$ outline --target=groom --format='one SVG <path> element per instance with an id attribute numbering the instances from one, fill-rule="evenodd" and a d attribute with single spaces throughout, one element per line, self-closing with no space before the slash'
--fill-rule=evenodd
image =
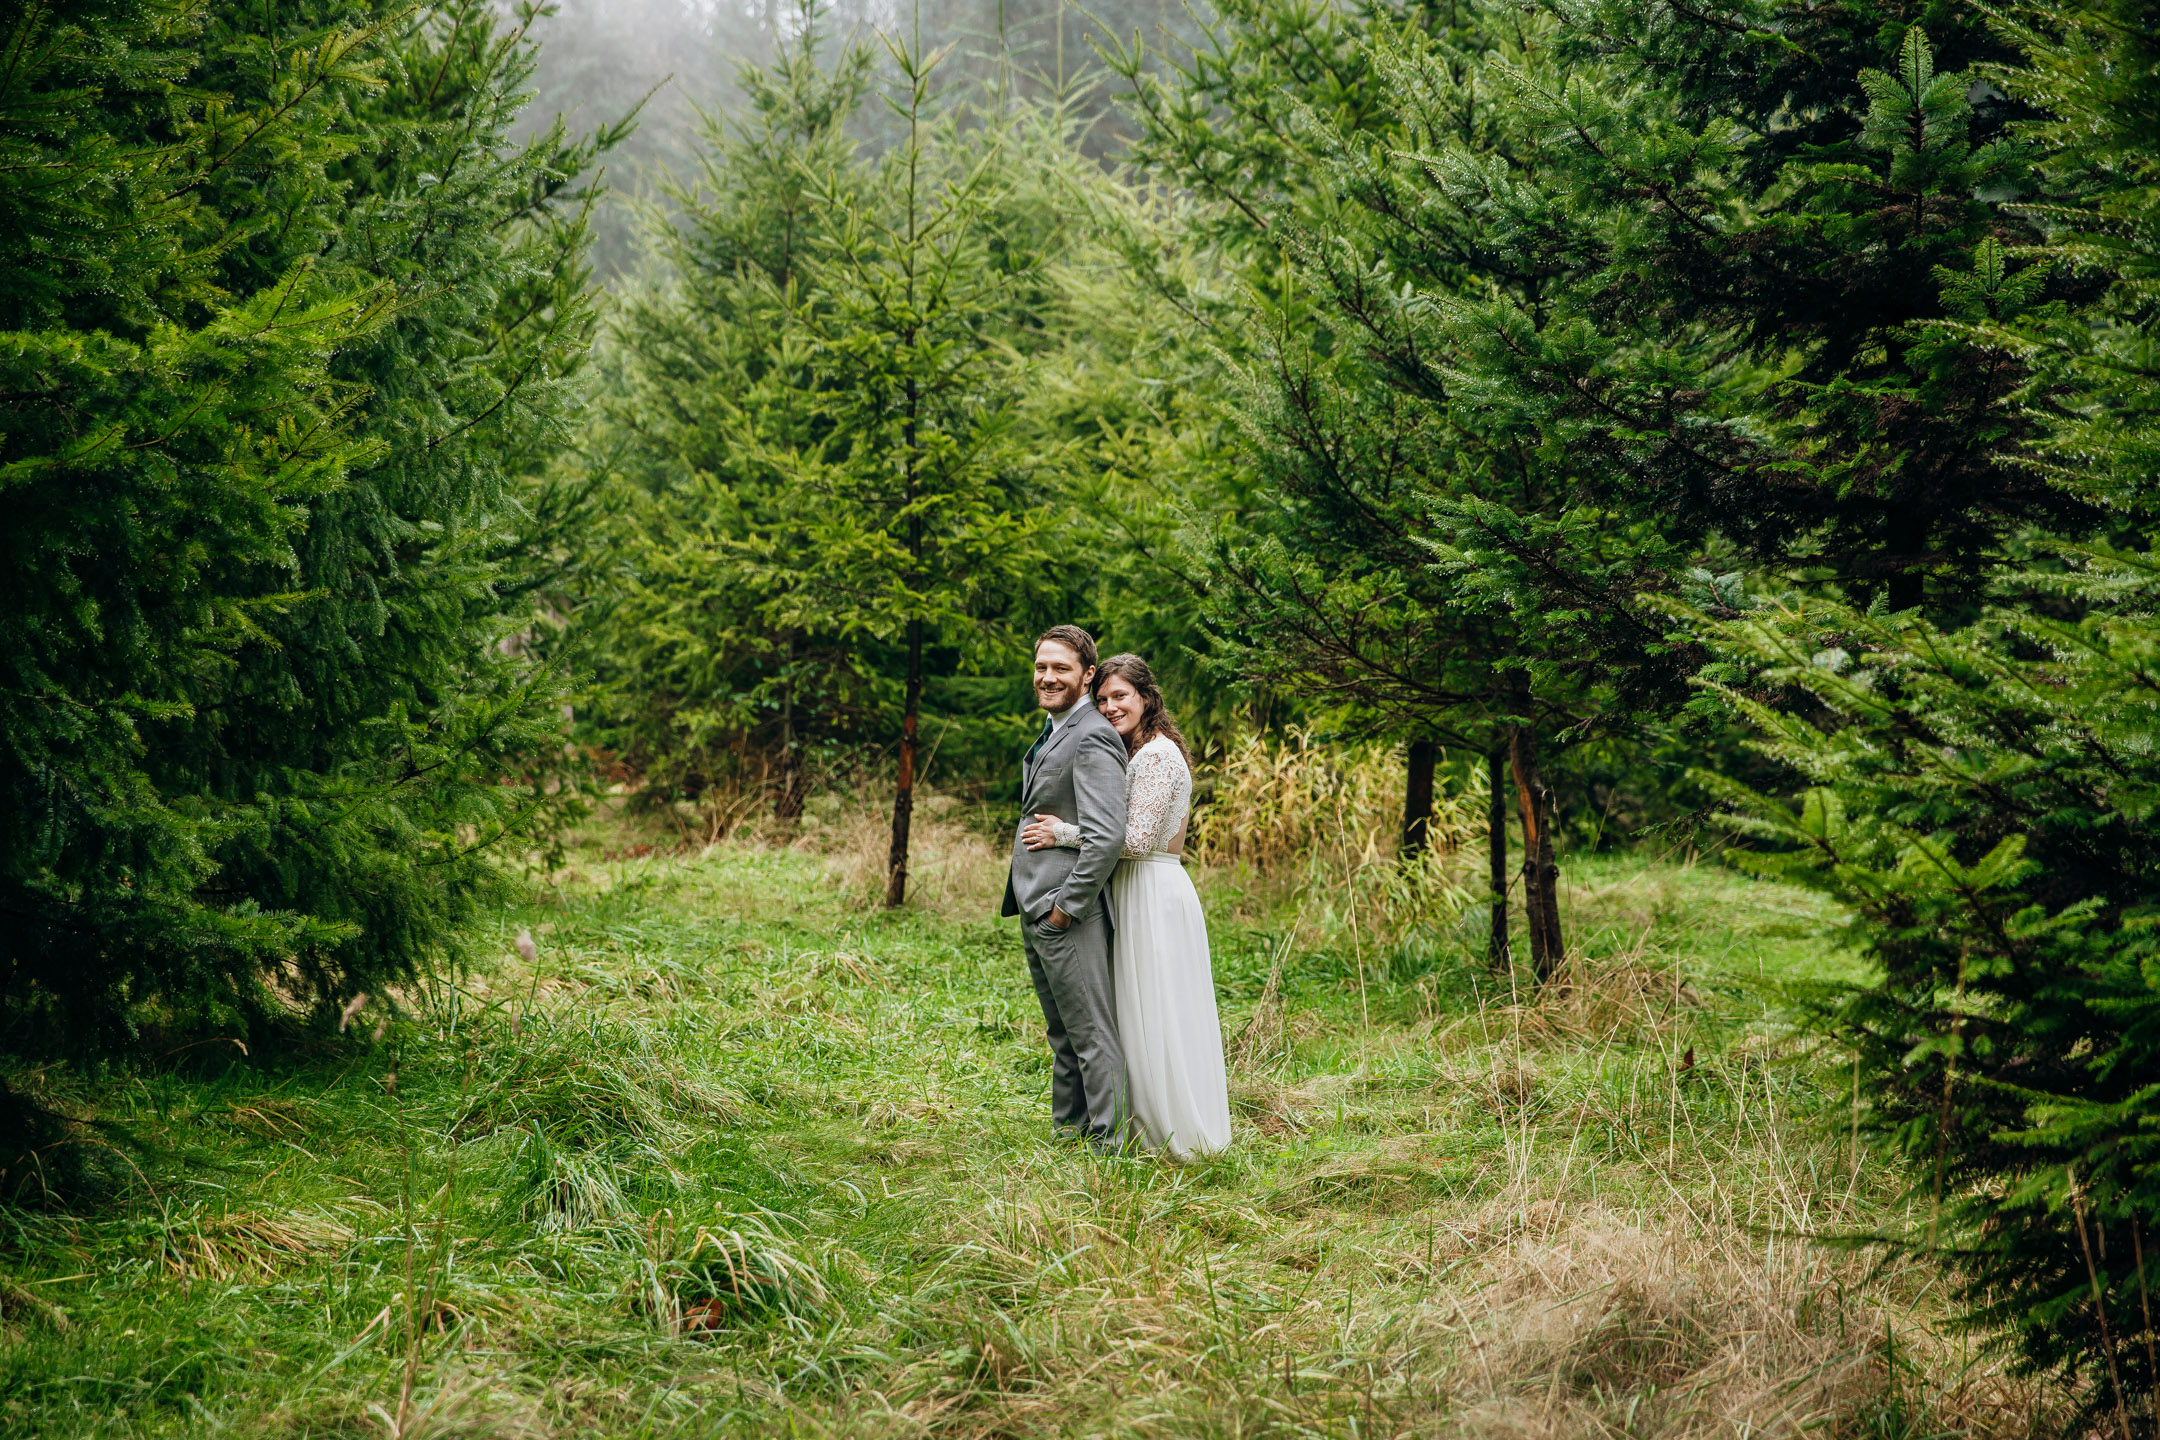
<path id="1" fill-rule="evenodd" d="M 1034 686 L 1046 723 L 1023 762 L 1022 825 L 1039 812 L 1076 818 L 1081 848 L 1029 850 L 1016 834 L 1001 914 L 1019 917 L 1031 975 L 1045 1017 L 1053 1058 L 1052 1118 L 1055 1131 L 1105 1149 L 1117 1145 L 1128 1113 L 1125 1069 L 1116 1022 L 1104 888 L 1121 854 L 1126 822 L 1126 745 L 1087 695 L 1098 659 L 1094 639 L 1077 626 L 1059 625 L 1041 635 L 1034 654 Z"/>

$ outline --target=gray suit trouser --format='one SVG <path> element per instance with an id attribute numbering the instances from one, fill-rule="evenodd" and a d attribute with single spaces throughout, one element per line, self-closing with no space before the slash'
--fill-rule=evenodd
<path id="1" fill-rule="evenodd" d="M 1116 1021 L 1111 965 L 1111 934 L 1106 905 L 1098 903 L 1062 932 L 1044 921 L 1021 920 L 1021 928 L 1031 976 L 1044 1014 L 1053 1059 L 1052 1126 L 1064 1134 L 1117 1144 L 1129 1112 L 1125 1068 Z"/>

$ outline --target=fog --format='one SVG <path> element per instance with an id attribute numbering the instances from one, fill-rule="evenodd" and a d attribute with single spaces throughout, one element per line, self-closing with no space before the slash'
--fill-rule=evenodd
<path id="1" fill-rule="evenodd" d="M 561 0 L 558 10 L 533 25 L 542 53 L 528 123 L 537 128 L 560 114 L 586 130 L 620 119 L 648 97 L 636 132 L 608 161 L 608 181 L 615 193 L 601 216 L 594 260 L 601 277 L 611 279 L 634 269 L 639 253 L 627 199 L 651 192 L 660 172 L 682 168 L 696 141 L 699 109 L 722 114 L 737 101 L 734 73 L 741 64 L 767 59 L 775 37 L 801 24 L 794 0 L 714 4 L 701 0 Z M 1179 0 L 1108 0 L 1084 5 L 1048 0 L 841 0 L 828 12 L 832 32 L 919 34 L 926 48 L 953 47 L 942 71 L 949 83 L 1009 76 L 1015 91 L 1037 97 L 1063 93 L 1086 127 L 1090 153 L 1112 158 L 1123 141 L 1124 127 L 1114 99 L 1119 84 L 1104 71 L 1095 49 L 1106 26 L 1128 44 L 1137 32 L 1153 51 L 1196 35 L 1198 26 Z"/>

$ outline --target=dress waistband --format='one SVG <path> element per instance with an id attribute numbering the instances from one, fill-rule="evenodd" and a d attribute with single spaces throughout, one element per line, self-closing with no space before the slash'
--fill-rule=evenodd
<path id="1" fill-rule="evenodd" d="M 1176 865 L 1182 865 L 1182 856 L 1169 852 L 1157 851 L 1144 856 L 1131 856 L 1125 857 L 1135 863 L 1146 863 Z"/>

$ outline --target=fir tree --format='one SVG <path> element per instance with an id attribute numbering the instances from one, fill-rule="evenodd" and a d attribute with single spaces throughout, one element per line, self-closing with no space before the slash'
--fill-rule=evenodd
<path id="1" fill-rule="evenodd" d="M 890 898 L 901 899 L 919 732 L 929 683 L 944 680 L 947 718 L 971 720 L 955 672 L 1010 662 L 998 647 L 1019 607 L 1050 592 L 1035 535 L 1057 494 L 1055 438 L 1021 439 L 1026 347 L 1055 348 L 1045 317 L 1057 302 L 1043 259 L 1065 240 L 1046 205 L 1015 181 L 1016 148 L 1039 140 L 1022 117 L 949 105 L 931 91 L 934 63 L 897 44 L 899 142 L 882 156 L 867 155 L 849 132 L 871 92 L 872 53 L 850 45 L 828 71 L 815 7 L 772 64 L 742 71 L 750 114 L 738 125 L 709 124 L 701 182 L 673 195 L 676 212 L 653 231 L 669 276 L 626 306 L 615 348 L 622 369 L 609 405 L 607 464 L 620 476 L 622 550 L 605 594 L 598 735 L 644 771 L 654 794 L 693 799 L 769 788 L 783 819 L 801 809 L 808 747 L 825 742 L 900 744 Z M 1055 144 L 1043 157 L 1054 170 L 1071 159 Z M 989 703 L 1000 708 L 1011 687 L 994 684 Z"/>
<path id="2" fill-rule="evenodd" d="M 269 617 L 301 598 L 281 563 L 304 532 L 309 505 L 335 489 L 365 450 L 354 434 L 357 395 L 330 375 L 336 351 L 382 324 L 384 297 L 296 260 L 237 292 L 218 265 L 263 227 L 261 209 L 218 204 L 220 176 L 244 163 L 259 193 L 319 211 L 335 201 L 324 167 L 337 155 L 322 94 L 373 80 L 355 61 L 369 34 L 335 29 L 279 66 L 266 95 L 211 95 L 173 107 L 166 98 L 193 70 L 199 18 L 184 7 L 88 5 L 23 11 L 14 20 L 4 106 L 7 199 L 5 477 L 13 507 L 0 653 L 5 655 L 4 907 L 11 1048 L 106 1050 L 127 1042 L 129 1003 L 162 995 L 232 999 L 288 954 L 350 939 L 349 925 L 212 891 L 222 853 L 255 825 L 254 814 L 170 781 L 170 766 Z"/>
<path id="3" fill-rule="evenodd" d="M 2020 365 L 1931 323 L 1947 316 L 1931 277 L 2017 236 L 1993 196 L 2020 183 L 2021 149 L 2003 142 L 2004 105 L 1970 100 L 1974 77 L 1937 64 L 1933 43 L 1897 6 L 1820 11 L 1772 3 L 1721 7 L 1718 24 L 1673 24 L 1667 12 L 1626 4 L 1528 12 L 1470 7 L 1314 11 L 1260 3 L 1230 10 L 1228 42 L 1191 62 L 1181 97 L 1135 73 L 1153 156 L 1186 183 L 1222 198 L 1217 228 L 1269 264 L 1276 347 L 1254 368 L 1261 460 L 1290 504 L 1260 510 L 1243 561 L 1218 567 L 1217 605 L 1248 659 L 1318 676 L 1362 704 L 1409 704 L 1466 723 L 1652 736 L 1680 710 L 1696 652 L 1637 600 L 1685 593 L 1730 615 L 1749 568 L 1946 612 L 1969 602 L 2020 526 L 2089 524 L 2093 508 L 2001 458 L 2030 428 L 2019 407 Z M 2001 53 L 1980 31 L 1946 31 L 1961 60 Z M 1451 664 L 1497 673 L 1485 692 L 1439 681 Z M 1428 657 L 1422 697 L 1403 685 L 1407 655 Z M 1531 806 L 1525 835 L 1548 828 Z"/>
<path id="4" fill-rule="evenodd" d="M 591 154 L 554 134 L 522 146 L 509 139 L 530 50 L 483 5 L 413 12 L 323 2 L 256 14 L 91 4 L 24 11 L 0 109 L 8 147 L 38 163 L 9 167 L 8 323 L 4 471 L 19 509 L 5 599 L 4 899 L 12 1045 L 91 1052 L 122 1047 L 152 1006 L 178 1021 L 235 1023 L 408 976 L 454 950 L 454 928 L 489 887 L 489 853 L 538 803 L 497 781 L 529 770 L 554 729 L 544 681 L 503 645 L 530 617 L 496 586 L 534 576 L 517 487 L 549 443 L 583 339 L 582 226 L 568 188 Z"/>
<path id="5" fill-rule="evenodd" d="M 1674 702 L 1684 666 L 1634 596 L 1694 558 L 1687 538 L 1614 508 L 1577 484 L 1574 455 L 1548 432 L 1549 402 L 1486 384 L 1464 365 L 1470 296 L 1497 312 L 1541 312 L 1557 304 L 1592 264 L 1550 196 L 1507 178 L 1511 167 L 1543 167 L 1551 142 L 1538 124 L 1489 99 L 1492 69 L 1550 52 L 1553 26 L 1463 8 L 1341 12 L 1268 5 L 1233 10 L 1230 46 L 1193 61 L 1180 99 L 1135 73 L 1152 129 L 1148 152 L 1185 182 L 1221 195 L 1226 242 L 1255 257 L 1261 345 L 1247 355 L 1244 414 L 1265 498 L 1217 536 L 1209 611 L 1248 677 L 1280 686 L 1317 681 L 1372 726 L 1473 746 L 1513 771 L 1525 844 L 1525 898 L 1533 964 L 1546 977 L 1563 958 L 1553 843 L 1554 801 L 1539 737 L 1582 734 Z M 1494 895 L 1506 892 L 1504 838 L 1494 846 Z M 1495 901 L 1494 952 L 1504 953 L 1504 909 Z"/>
<path id="6" fill-rule="evenodd" d="M 739 121 L 706 117 L 696 179 L 670 189 L 669 212 L 648 217 L 648 235 L 665 277 L 627 296 L 615 328 L 594 463 L 612 476 L 618 511 L 600 546 L 611 555 L 599 584 L 599 666 L 589 718 L 594 738 L 638 769 L 652 794 L 706 804 L 711 835 L 728 820 L 718 807 L 739 783 L 762 789 L 752 756 L 777 755 L 772 805 L 783 821 L 800 814 L 811 748 L 872 733 L 884 698 L 879 654 L 851 643 L 799 599 L 808 520 L 800 490 L 770 456 L 816 440 L 807 315 L 829 305 L 812 266 L 835 218 L 816 191 L 859 186 L 865 178 L 847 129 L 867 97 L 873 53 L 850 45 L 828 70 L 818 16 L 811 11 L 797 40 L 782 45 L 771 64 L 740 70 L 747 111 Z"/>
<path id="7" fill-rule="evenodd" d="M 227 877 L 265 904 L 348 921 L 355 934 L 339 948 L 296 956 L 313 988 L 327 994 L 410 973 L 436 956 L 493 885 L 492 852 L 548 808 L 546 752 L 560 745 L 558 681 L 518 643 L 538 619 L 521 597 L 541 576 L 527 479 L 564 440 L 574 382 L 595 325 L 584 259 L 592 194 L 578 180 L 618 131 L 573 141 L 559 123 L 521 143 L 512 140 L 534 63 L 533 47 L 485 0 L 455 0 L 422 12 L 399 12 L 377 48 L 382 84 L 346 97 L 341 129 L 350 156 L 329 172 L 340 188 L 320 264 L 395 298 L 371 344 L 344 348 L 333 372 L 363 395 L 355 431 L 373 452 L 312 510 L 293 577 L 310 598 L 266 628 L 275 642 L 249 652 L 234 689 L 259 698 L 232 739 L 200 732 L 219 749 L 279 758 L 279 782 L 250 781 L 266 805 L 263 828 L 224 860 Z M 244 30 L 222 51 L 241 85 L 254 59 Z M 279 12 L 296 25 L 310 20 L 302 7 Z M 189 779 L 219 785 L 214 767 Z"/>
<path id="8" fill-rule="evenodd" d="M 2090 524 L 2091 508 L 2004 458 L 2030 430 L 2014 399 L 2023 380 L 2019 366 L 1931 325 L 1946 316 L 1934 272 L 1969 270 L 1980 247 L 2031 237 L 1998 202 L 2024 184 L 2024 150 L 2004 133 L 2007 108 L 1937 53 L 1967 60 L 2001 52 L 1970 27 L 1931 36 L 1900 6 L 1834 11 L 1752 4 L 1720 8 L 1720 25 L 1675 26 L 1627 4 L 1590 9 L 1559 29 L 1544 64 L 1500 66 L 1507 102 L 1550 137 L 1535 185 L 1563 225 L 1539 243 L 1573 249 L 1585 263 L 1551 314 L 1485 305 L 1461 312 L 1467 362 L 1486 386 L 1546 410 L 1545 433 L 1566 438 L 1583 489 L 1626 514 L 1667 517 L 1671 534 L 1720 537 L 1738 562 L 1854 596 L 1951 615 L 1972 598 L 2021 526 Z"/>
<path id="9" fill-rule="evenodd" d="M 1805 781 L 1798 807 L 1721 780 L 1739 828 L 1765 846 L 1754 866 L 1822 889 L 1848 907 L 1871 978 L 1811 997 L 1816 1025 L 1854 1052 L 1868 1128 L 1907 1165 L 1918 1207 L 1914 1229 L 1880 1238 L 1945 1259 L 1969 1323 L 2004 1338 L 2024 1368 L 2084 1380 L 2082 1423 L 2105 1433 L 2136 1434 L 2155 1420 L 2152 1314 L 2160 1170 L 2152 1123 L 2160 1073 L 2160 976 L 2151 929 L 2160 883 L 2152 825 L 2160 715 L 2153 706 L 2160 576 L 2151 559 L 2155 416 L 2160 413 L 2153 294 L 2160 201 L 2152 117 L 2160 110 L 2150 5 L 2120 4 L 2030 14 L 2002 27 L 2026 63 L 1991 68 L 1993 83 L 2042 112 L 2017 128 L 2033 148 L 2045 194 L 2020 212 L 2046 232 L 2039 245 L 1978 245 L 1969 265 L 1933 276 L 1945 318 L 1917 341 L 1966 348 L 2016 365 L 2032 441 L 1997 454 L 2117 517 L 2115 544 L 2026 532 L 1972 624 L 1935 625 L 1919 610 L 1866 609 L 1798 593 L 1709 632 L 1731 668 L 1714 677 L 1719 695 L 1754 716 L 1766 751 Z M 2048 300 L 2050 275 L 2078 272 L 2107 286 L 2088 306 Z"/>
<path id="10" fill-rule="evenodd" d="M 817 263 L 828 305 L 804 309 L 821 439 L 785 457 L 812 519 L 803 555 L 803 604 L 849 637 L 897 640 L 904 654 L 886 904 L 905 900 L 922 700 L 931 646 L 941 641 L 976 659 L 994 655 L 999 633 L 978 623 L 1014 595 L 1038 587 L 1044 553 L 1036 537 L 1041 517 L 1026 484 L 1029 456 L 1013 442 L 1024 360 L 1004 337 L 1037 286 L 1042 255 L 1028 232 L 1001 225 L 1001 128 L 963 126 L 959 112 L 940 108 L 932 81 L 940 57 L 888 40 L 897 77 L 890 105 L 905 128 L 862 187 L 827 184 L 816 197 L 837 219 Z"/>

